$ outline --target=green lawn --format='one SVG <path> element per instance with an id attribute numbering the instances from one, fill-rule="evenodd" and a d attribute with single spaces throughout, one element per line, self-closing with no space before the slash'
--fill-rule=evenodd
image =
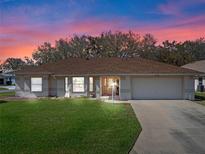
<path id="1" fill-rule="evenodd" d="M 195 97 L 198 103 L 204 105 L 205 105 L 205 92 L 196 92 L 195 95 Z"/>
<path id="2" fill-rule="evenodd" d="M 0 91 L 0 98 L 11 97 L 11 96 L 15 96 L 15 92 L 5 92 L 1 93 Z"/>
<path id="3" fill-rule="evenodd" d="M 50 153 L 55 154 L 59 153 L 78 154 L 126 154 L 132 146 L 141 130 L 140 124 L 136 118 L 130 104 L 111 104 L 88 100 L 86 99 L 67 99 L 61 100 L 41 99 L 43 100 L 23 101 L 19 101 L 7 102 L 3 101 L 0 104 L 0 147 L 1 153 L 7 154 L 18 153 Z"/>

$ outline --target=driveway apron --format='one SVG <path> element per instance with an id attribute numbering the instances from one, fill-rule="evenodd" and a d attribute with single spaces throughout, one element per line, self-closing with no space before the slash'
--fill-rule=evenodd
<path id="1" fill-rule="evenodd" d="M 139 137 L 130 153 L 131 154 L 184 154 L 205 154 L 205 106 L 200 105 L 190 101 L 182 100 L 137 100 L 135 101 L 131 101 L 131 104 L 140 122 L 142 127 L 142 131 Z"/>

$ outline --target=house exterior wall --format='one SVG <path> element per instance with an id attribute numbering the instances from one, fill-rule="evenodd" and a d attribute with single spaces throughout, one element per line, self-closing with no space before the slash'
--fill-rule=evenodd
<path id="1" fill-rule="evenodd" d="M 48 78 L 48 86 L 49 92 L 49 96 L 55 96 L 53 97 L 57 96 L 57 79 L 55 77 L 51 76 Z"/>
<path id="2" fill-rule="evenodd" d="M 121 76 L 120 79 L 120 86 L 119 84 L 120 91 L 119 89 L 120 95 L 120 99 L 123 100 L 130 100 L 131 98 L 131 79 L 130 81 L 131 77 L 129 76 Z"/>
<path id="3" fill-rule="evenodd" d="M 184 96 L 183 94 L 183 99 L 194 100 L 195 94 L 194 81 L 194 77 L 192 76 L 185 76 L 183 80 L 184 81 L 183 84 L 184 90 L 183 88 L 183 92 Z"/>
<path id="4" fill-rule="evenodd" d="M 89 78 L 90 77 L 86 76 L 84 82 L 85 91 L 81 93 L 77 93 L 72 91 L 72 76 L 68 77 L 68 90 L 66 93 L 65 86 L 65 76 L 59 77 L 45 76 L 47 75 L 39 76 L 18 76 L 17 74 L 16 79 L 16 96 L 25 97 L 45 97 L 49 96 L 66 97 L 71 97 L 90 96 L 89 88 Z M 133 78 L 139 78 L 139 76 L 119 76 L 120 78 L 119 88 L 120 98 L 122 100 L 129 100 L 133 99 L 132 87 L 133 83 Z M 194 78 L 191 76 L 181 76 L 180 77 L 175 76 L 174 78 L 180 78 L 182 84 L 178 86 L 181 91 L 182 95 L 179 99 L 190 99 L 190 100 L 194 99 Z M 31 77 L 42 77 L 42 92 L 31 92 Z M 94 91 L 96 99 L 101 97 L 101 86 L 100 76 L 95 76 L 94 79 Z M 153 77 L 149 76 L 144 76 L 144 80 L 142 81 L 146 83 L 149 78 L 153 78 L 154 76 Z M 169 86 L 168 88 L 164 90 L 169 90 Z M 172 77 L 168 76 L 166 77 L 171 78 L 172 78 Z M 163 77 L 157 77 L 160 78 L 165 78 Z M 141 75 L 140 78 L 143 78 Z"/>
<path id="5" fill-rule="evenodd" d="M 65 78 L 64 76 L 60 77 L 56 77 L 40 76 L 17 76 L 16 79 L 16 87 L 15 92 L 16 90 L 16 96 L 25 97 L 45 97 L 49 96 L 64 97 L 78 97 L 85 96 L 85 97 L 89 95 L 88 82 L 88 77 L 84 77 L 84 83 L 85 91 L 83 92 L 73 92 L 72 87 L 72 77 L 68 77 L 68 90 L 66 93 L 65 86 Z M 31 78 L 33 77 L 42 77 L 42 92 L 32 92 L 31 89 Z M 96 92 L 97 97 L 100 97 L 100 93 L 99 89 L 100 87 L 99 78 L 96 78 L 96 80 L 94 80 L 94 90 L 97 89 Z"/>
<path id="6" fill-rule="evenodd" d="M 16 84 L 15 88 L 16 96 L 18 96 L 23 97 L 24 95 L 24 76 L 16 76 Z"/>
<path id="7" fill-rule="evenodd" d="M 42 77 L 42 91 L 40 92 L 32 92 L 31 89 L 31 76 L 21 76 L 16 76 L 16 87 L 15 92 L 16 90 L 16 96 L 23 97 L 45 97 L 49 96 L 48 83 L 48 76 L 32 76 L 33 77 Z"/>
<path id="8" fill-rule="evenodd" d="M 66 75 L 64 78 L 64 76 L 62 77 L 56 77 L 57 83 L 57 97 L 71 97 L 71 98 L 75 97 L 88 96 L 88 77 L 84 77 L 84 85 L 85 91 L 83 92 L 73 92 L 72 83 L 72 77 L 67 76 L 68 78 L 68 90 L 66 93 L 65 86 L 65 79 Z"/>
<path id="9" fill-rule="evenodd" d="M 57 97 L 64 97 L 65 95 L 65 78 L 63 77 L 56 77 L 57 83 L 56 87 L 57 91 Z"/>

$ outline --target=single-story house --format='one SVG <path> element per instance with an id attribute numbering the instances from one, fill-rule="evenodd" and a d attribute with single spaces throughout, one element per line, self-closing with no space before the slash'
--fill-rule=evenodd
<path id="1" fill-rule="evenodd" d="M 16 95 L 23 97 L 47 97 L 51 96 L 56 97 L 77 97 L 81 96 L 98 98 L 105 97 L 110 98 L 113 94 L 115 99 L 125 100 L 138 99 L 194 99 L 194 77 L 199 75 L 201 73 L 196 71 L 150 60 L 139 58 L 94 58 L 89 60 L 80 58 L 68 58 L 70 59 L 63 60 L 53 63 L 46 64 L 35 67 L 28 67 L 16 72 Z"/>
<path id="2" fill-rule="evenodd" d="M 15 75 L 14 71 L 6 71 L 0 70 L 0 85 L 10 85 L 15 84 Z"/>
<path id="3" fill-rule="evenodd" d="M 196 77 L 195 80 L 195 91 L 199 91 L 201 92 L 205 91 L 205 65 L 205 60 L 199 60 L 201 61 L 196 61 L 192 63 L 187 64 L 181 67 L 190 69 L 195 70 L 201 72 L 203 72 L 204 74 Z"/>

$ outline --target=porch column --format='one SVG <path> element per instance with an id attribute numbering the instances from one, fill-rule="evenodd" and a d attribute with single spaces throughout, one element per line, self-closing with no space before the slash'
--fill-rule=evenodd
<path id="1" fill-rule="evenodd" d="M 96 94 L 96 98 L 100 98 L 100 77 L 96 77 L 95 79 L 95 83 L 96 89 L 95 87 Z"/>
<path id="2" fill-rule="evenodd" d="M 43 77 L 42 84 L 42 92 L 43 92 L 42 96 L 49 96 L 49 91 L 48 82 L 49 78 L 48 80 L 48 75 L 44 75 Z"/>

